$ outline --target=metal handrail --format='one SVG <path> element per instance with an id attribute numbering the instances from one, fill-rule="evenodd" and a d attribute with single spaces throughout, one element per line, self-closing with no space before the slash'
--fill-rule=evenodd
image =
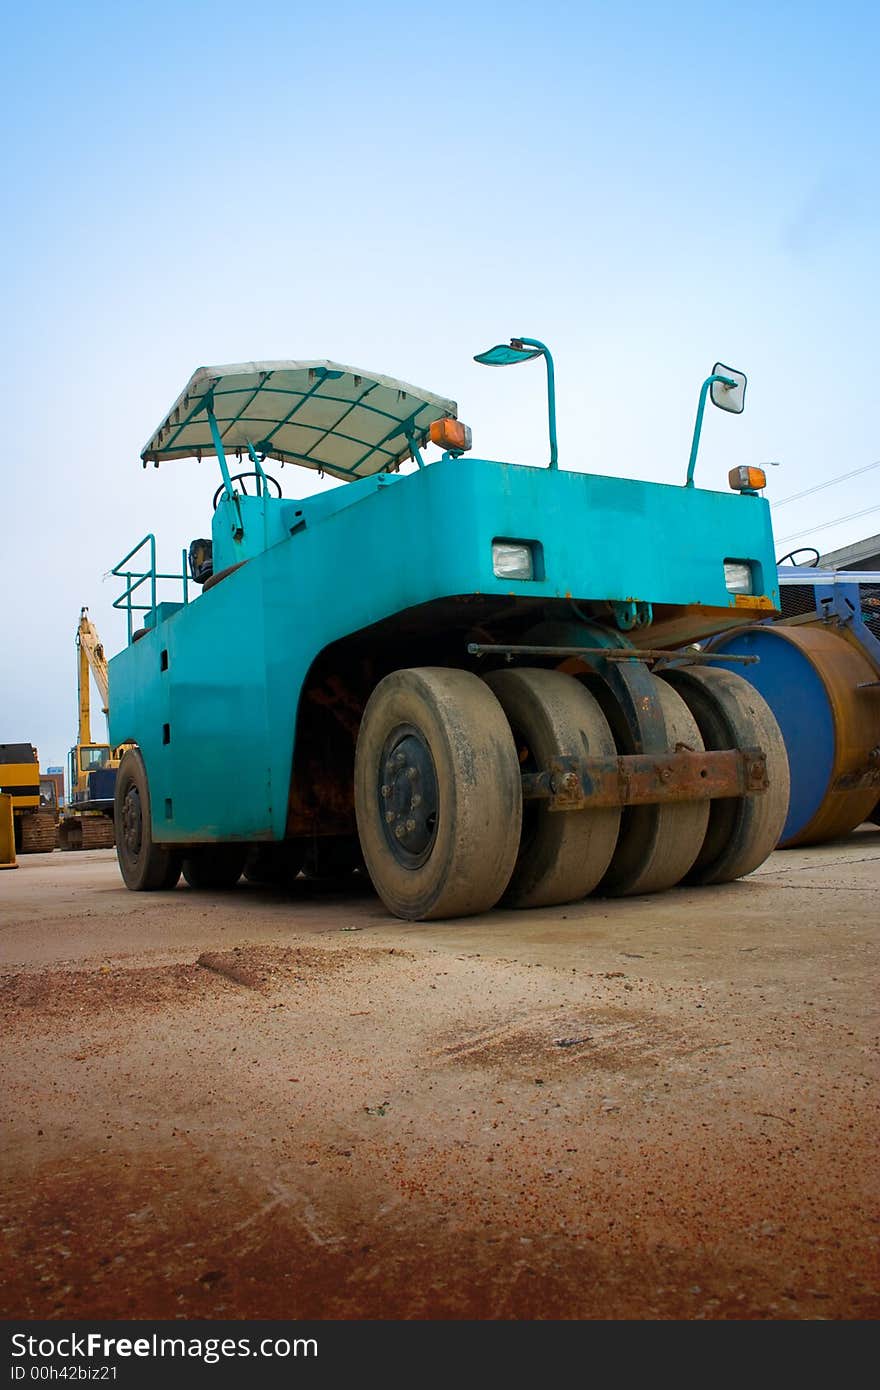
<path id="1" fill-rule="evenodd" d="M 126 611 L 127 616 L 128 642 L 130 646 L 133 636 L 133 612 L 155 612 L 157 605 L 157 585 L 159 581 L 182 581 L 183 602 L 188 603 L 187 551 L 182 549 L 182 571 L 178 573 L 167 573 L 156 571 L 156 542 L 154 533 L 147 533 L 111 570 L 111 574 L 126 580 L 126 588 L 112 603 L 113 608 Z M 122 568 L 130 561 L 149 544 L 149 568 L 143 571 Z M 150 603 L 132 603 L 132 595 L 148 581 L 150 585 Z"/>

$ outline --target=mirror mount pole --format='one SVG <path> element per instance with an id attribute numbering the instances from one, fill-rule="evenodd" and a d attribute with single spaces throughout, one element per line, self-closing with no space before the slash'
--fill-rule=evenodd
<path id="1" fill-rule="evenodd" d="M 703 418 L 706 400 L 709 390 L 713 384 L 718 383 L 728 388 L 735 388 L 737 384 L 732 378 L 717 374 L 712 374 L 703 383 L 700 392 L 685 487 L 694 487 L 694 474 L 702 427 Z"/>
<path id="2" fill-rule="evenodd" d="M 541 356 L 545 359 L 547 378 L 548 412 L 550 447 L 550 469 L 554 470 L 558 469 L 558 453 L 556 431 L 555 376 L 552 356 L 548 347 L 539 340 L 521 337 L 510 338 L 509 346 L 498 344 L 485 352 L 475 355 L 474 360 L 483 365 L 499 367 L 516 364 Z"/>
<path id="3" fill-rule="evenodd" d="M 547 375 L 548 409 L 548 417 L 550 448 L 550 469 L 558 469 L 558 453 L 556 429 L 555 376 L 553 360 L 549 348 L 541 341 L 528 338 L 516 338 L 511 340 L 511 346 L 515 348 L 524 347 L 536 348 L 545 359 Z"/>

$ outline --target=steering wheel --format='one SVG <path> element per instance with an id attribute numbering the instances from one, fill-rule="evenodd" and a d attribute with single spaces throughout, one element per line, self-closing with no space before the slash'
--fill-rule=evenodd
<path id="1" fill-rule="evenodd" d="M 776 561 L 777 566 L 783 565 L 787 560 L 791 560 L 796 567 L 801 567 L 813 568 L 817 567 L 820 557 L 820 552 L 814 547 L 802 547 L 789 552 L 784 556 Z M 794 558 L 797 554 L 810 553 L 814 557 L 811 561 L 801 566 L 798 566 Z"/>
<path id="2" fill-rule="evenodd" d="M 258 483 L 264 480 L 266 484 L 274 486 L 278 498 L 282 497 L 282 490 L 280 484 L 273 476 L 266 474 L 262 475 L 254 471 L 233 474 L 229 480 L 233 483 L 241 482 L 241 495 L 248 495 L 243 481 L 248 478 L 258 479 Z M 226 490 L 226 484 L 221 484 L 214 494 L 212 506 L 215 510 L 221 496 Z"/>

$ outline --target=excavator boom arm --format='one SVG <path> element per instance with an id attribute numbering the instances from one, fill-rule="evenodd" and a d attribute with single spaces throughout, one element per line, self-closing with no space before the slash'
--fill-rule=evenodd
<path id="1" fill-rule="evenodd" d="M 77 740 L 78 744 L 91 745 L 90 711 L 89 670 L 88 660 L 82 645 L 78 643 L 78 727 Z"/>
<path id="2" fill-rule="evenodd" d="M 77 639 L 81 657 L 81 667 L 83 656 L 94 678 L 101 698 L 103 710 L 107 712 L 109 701 L 108 668 L 103 646 L 94 625 L 88 617 L 88 609 L 83 607 L 78 628 Z"/>

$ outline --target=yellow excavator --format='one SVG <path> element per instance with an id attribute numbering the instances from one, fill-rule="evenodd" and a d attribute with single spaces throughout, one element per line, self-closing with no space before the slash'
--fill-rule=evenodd
<path id="1" fill-rule="evenodd" d="M 130 745 L 114 747 L 107 743 L 97 743 L 92 741 L 90 677 L 94 678 L 101 699 L 104 716 L 109 713 L 109 688 L 106 656 L 97 631 L 90 619 L 87 607 L 82 607 L 76 635 L 78 658 L 78 737 L 68 756 L 68 801 L 61 814 L 58 836 L 60 847 L 67 849 L 87 849 L 113 846 L 115 842 L 113 814 L 116 774 L 123 754 Z"/>
<path id="2" fill-rule="evenodd" d="M 0 747 L 0 855 L 0 867 L 14 867 L 16 852 L 26 854 L 54 850 L 56 841 L 56 795 L 52 779 L 40 773 L 37 750 L 29 743 L 2 743 Z"/>

